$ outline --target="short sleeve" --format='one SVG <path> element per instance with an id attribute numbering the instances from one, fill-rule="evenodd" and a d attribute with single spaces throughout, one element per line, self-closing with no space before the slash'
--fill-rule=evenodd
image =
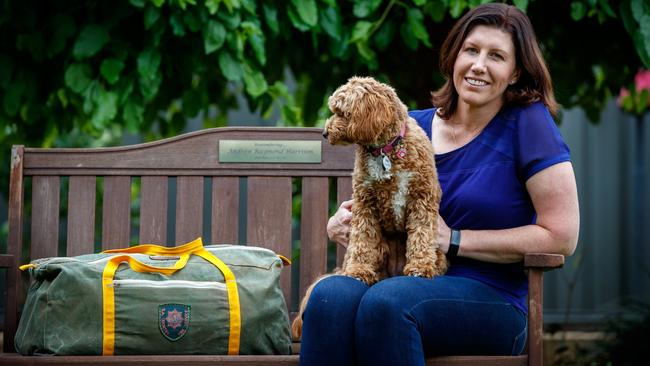
<path id="1" fill-rule="evenodd" d="M 435 110 L 433 107 L 429 109 L 421 110 L 412 110 L 408 112 L 409 116 L 414 119 L 425 132 L 430 140 L 432 136 L 431 126 Z"/>
<path id="2" fill-rule="evenodd" d="M 548 167 L 561 162 L 570 161 L 570 151 L 563 139 L 558 128 L 548 110 L 540 101 L 522 109 L 517 126 L 517 163 L 518 175 L 525 181 L 540 171 Z"/>

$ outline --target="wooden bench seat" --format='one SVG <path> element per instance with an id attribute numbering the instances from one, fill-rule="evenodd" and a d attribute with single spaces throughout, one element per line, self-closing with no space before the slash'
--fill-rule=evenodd
<path id="1" fill-rule="evenodd" d="M 322 138 L 320 128 L 298 128 L 248 127 L 208 129 L 150 143 L 110 148 L 77 149 L 69 148 L 45 149 L 14 146 L 12 150 L 9 202 L 9 232 L 7 253 L 0 255 L 0 267 L 7 269 L 7 289 L 3 352 L 0 356 L 1 365 L 298 365 L 298 356 L 155 356 L 22 356 L 14 353 L 14 339 L 26 290 L 25 276 L 19 273 L 18 266 L 36 258 L 78 255 L 140 243 L 182 244 L 202 235 L 205 243 L 228 243 L 264 246 L 288 257 L 299 250 L 300 259 L 282 273 L 281 283 L 290 313 L 294 317 L 299 299 L 312 281 L 342 259 L 345 250 L 328 243 L 326 232 L 327 219 L 341 201 L 350 198 L 354 147 L 332 147 Z M 426 365 L 542 365 L 542 274 L 544 270 L 563 266 L 564 258 L 558 255 L 530 254 L 525 259 L 530 281 L 528 355 L 512 357 L 458 356 L 430 358 Z M 319 143 L 320 161 L 295 163 L 281 162 L 224 162 L 219 152 L 220 142 L 225 141 L 277 141 L 282 146 L 292 146 L 285 141 L 311 141 Z M 300 211 L 298 223 L 292 220 L 294 210 Z"/>

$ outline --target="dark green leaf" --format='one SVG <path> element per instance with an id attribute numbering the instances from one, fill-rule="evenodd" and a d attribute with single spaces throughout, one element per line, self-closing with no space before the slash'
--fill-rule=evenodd
<path id="1" fill-rule="evenodd" d="M 239 0 L 223 0 L 224 3 L 228 9 L 229 13 L 232 13 L 235 9 L 239 9 L 241 5 L 240 4 Z"/>
<path id="2" fill-rule="evenodd" d="M 110 122 L 114 119 L 117 113 L 117 103 L 118 97 L 116 93 L 106 91 L 100 88 L 96 102 L 96 107 L 92 116 L 91 121 L 92 125 L 99 129 L 103 128 Z"/>
<path id="3" fill-rule="evenodd" d="M 243 68 L 240 62 L 232 57 L 230 53 L 224 50 L 222 50 L 219 55 L 219 66 L 225 78 L 230 81 L 238 81 L 242 79 L 243 73 Z"/>
<path id="4" fill-rule="evenodd" d="M 75 92 L 79 94 L 83 93 L 88 87 L 92 81 L 92 70 L 88 64 L 82 63 L 74 63 L 69 65 L 65 72 L 64 77 L 65 85 Z"/>
<path id="5" fill-rule="evenodd" d="M 287 14 L 293 26 L 297 29 L 302 32 L 304 32 L 308 31 L 311 27 L 302 21 L 302 20 L 299 16 L 296 11 L 293 7 L 289 6 L 288 9 Z"/>
<path id="6" fill-rule="evenodd" d="M 119 76 L 124 67 L 124 63 L 117 59 L 105 59 L 102 63 L 100 69 L 101 75 L 111 84 L 115 84 L 119 80 Z"/>
<path id="7" fill-rule="evenodd" d="M 395 33 L 395 26 L 393 21 L 389 21 L 382 24 L 382 25 L 375 34 L 373 38 L 376 45 L 379 50 L 386 50 L 393 38 Z"/>
<path id="8" fill-rule="evenodd" d="M 446 3 L 441 0 L 433 0 L 435 1 L 430 1 L 425 4 L 423 8 L 423 12 L 429 16 L 433 20 L 436 22 L 441 22 L 444 18 L 447 8 Z"/>
<path id="9" fill-rule="evenodd" d="M 584 18 L 584 17 L 586 13 L 586 9 L 583 3 L 579 1 L 573 1 L 571 4 L 571 16 L 573 20 L 578 21 L 579 21 Z"/>
<path id="10" fill-rule="evenodd" d="M 80 59 L 91 57 L 101 50 L 109 39 L 109 35 L 105 27 L 98 25 L 87 25 L 81 32 L 74 45 L 73 54 L 75 58 Z"/>
<path id="11" fill-rule="evenodd" d="M 134 6 L 138 8 L 144 8 L 146 0 L 129 0 L 130 3 Z"/>
<path id="12" fill-rule="evenodd" d="M 337 58 L 342 59 L 347 55 L 349 49 L 350 43 L 349 38 L 350 40 L 350 36 L 347 31 L 343 31 L 342 35 L 340 40 L 330 40 L 330 51 L 332 55 Z"/>
<path id="13" fill-rule="evenodd" d="M 164 4 L 165 0 L 151 0 L 152 2 L 155 6 L 160 8 Z"/>
<path id="14" fill-rule="evenodd" d="M 264 2 L 263 7 L 264 18 L 269 29 L 275 34 L 279 34 L 279 25 L 277 15 L 277 10 L 275 7 L 274 3 Z"/>
<path id="15" fill-rule="evenodd" d="M 198 32 L 200 29 L 201 31 L 202 23 L 201 21 L 194 12 L 190 11 L 185 11 L 183 17 L 184 24 L 193 32 Z"/>
<path id="16" fill-rule="evenodd" d="M 156 72 L 152 74 L 145 77 L 140 77 L 139 79 L 140 91 L 143 97 L 145 102 L 149 102 L 155 98 L 158 93 L 160 86 L 162 82 L 162 76 L 160 72 Z"/>
<path id="17" fill-rule="evenodd" d="M 241 2 L 242 7 L 248 12 L 253 15 L 257 14 L 256 13 L 256 9 L 257 5 L 255 0 L 240 0 Z"/>
<path id="18" fill-rule="evenodd" d="M 246 92 L 253 97 L 257 97 L 265 93 L 268 89 L 268 85 L 266 80 L 263 75 L 259 70 L 255 70 L 246 65 L 244 68 L 244 73 L 243 77 L 246 88 Z"/>
<path id="19" fill-rule="evenodd" d="M 402 39 L 408 48 L 412 50 L 416 50 L 418 46 L 418 41 L 417 39 L 406 24 L 402 24 L 400 28 L 400 34 Z"/>
<path id="20" fill-rule="evenodd" d="M 645 15 L 647 14 L 648 7 L 645 0 L 631 0 L 630 7 L 633 16 L 635 20 L 639 23 L 641 22 L 641 18 Z"/>
<path id="21" fill-rule="evenodd" d="M 609 1 L 607 0 L 599 0 L 598 2 L 602 9 L 605 14 L 609 17 L 616 18 L 616 15 L 611 7 L 610 8 Z"/>
<path id="22" fill-rule="evenodd" d="M 426 4 L 427 2 L 427 0 L 413 0 L 414 4 L 417 6 L 422 6 Z"/>
<path id="23" fill-rule="evenodd" d="M 161 57 L 158 50 L 149 48 L 141 52 L 137 59 L 137 66 L 138 74 L 143 78 L 154 78 L 159 68 L 161 60 Z"/>
<path id="24" fill-rule="evenodd" d="M 209 54 L 221 48 L 225 41 L 226 37 L 226 31 L 224 26 L 219 22 L 215 20 L 210 20 L 205 28 L 203 33 L 204 41 L 204 48 L 205 54 Z"/>
<path id="25" fill-rule="evenodd" d="M 160 18 L 161 12 L 159 8 L 149 6 L 145 9 L 144 16 L 144 23 L 145 29 L 150 29 L 158 20 Z"/>
<path id="26" fill-rule="evenodd" d="M 362 58 L 368 61 L 373 61 L 376 57 L 376 53 L 368 46 L 367 42 L 363 42 L 359 41 L 361 42 L 356 42 L 357 51 L 358 51 Z"/>
<path id="27" fill-rule="evenodd" d="M 144 120 L 144 107 L 140 104 L 132 100 L 128 100 L 124 106 L 122 113 L 122 117 L 126 124 L 127 130 L 131 133 L 135 134 L 139 132 Z"/>
<path id="28" fill-rule="evenodd" d="M 327 7 L 323 12 L 322 10 L 321 15 L 319 18 L 320 25 L 329 36 L 338 41 L 341 37 L 342 29 L 342 19 L 339 13 L 339 9 L 335 7 Z"/>
<path id="29" fill-rule="evenodd" d="M 265 39 L 261 32 L 257 33 L 253 33 L 248 39 L 248 40 L 252 47 L 256 59 L 261 65 L 265 65 L 266 63 Z"/>
<path id="30" fill-rule="evenodd" d="M 449 8 L 450 14 L 453 18 L 458 18 L 460 17 L 467 6 L 467 4 L 466 0 L 450 0 L 449 4 Z"/>
<path id="31" fill-rule="evenodd" d="M 206 0 L 205 3 L 206 7 L 207 7 L 210 14 L 213 15 L 217 13 L 218 11 L 221 0 Z"/>
<path id="32" fill-rule="evenodd" d="M 419 9 L 413 8 L 408 10 L 407 17 L 407 21 L 408 27 L 415 37 L 423 42 L 427 47 L 431 47 L 431 44 L 429 40 L 429 36 L 425 26 L 423 22 L 423 15 Z"/>
<path id="33" fill-rule="evenodd" d="M 169 23 L 171 24 L 173 34 L 177 36 L 182 37 L 185 35 L 185 28 L 182 21 L 181 16 L 182 15 L 177 12 L 172 12 L 172 13 L 169 19 Z"/>
<path id="34" fill-rule="evenodd" d="M 220 12 L 217 15 L 218 19 L 220 19 L 226 27 L 227 29 L 234 30 L 239 27 L 239 26 L 241 22 L 241 16 L 239 12 L 232 13 Z"/>
<path id="35" fill-rule="evenodd" d="M 298 15 L 302 21 L 304 23 L 311 28 L 315 26 L 318 22 L 318 9 L 316 4 L 316 0 L 291 0 L 291 3 L 297 12 Z"/>
<path id="36" fill-rule="evenodd" d="M 641 17 L 640 26 L 640 33 L 642 36 L 644 40 L 644 48 L 646 55 L 650 55 L 650 15 L 647 14 Z"/>
<path id="37" fill-rule="evenodd" d="M 529 1 L 527 0 L 513 0 L 514 5 L 525 13 L 527 10 L 528 5 Z"/>
<path id="38" fill-rule="evenodd" d="M 370 35 L 370 31 L 373 25 L 373 23 L 366 21 L 359 21 L 354 24 L 351 38 L 349 42 L 353 43 L 361 41 L 366 41 Z"/>
<path id="39" fill-rule="evenodd" d="M 358 18 L 364 18 L 372 14 L 381 4 L 383 0 L 355 0 L 353 7 L 353 14 Z"/>

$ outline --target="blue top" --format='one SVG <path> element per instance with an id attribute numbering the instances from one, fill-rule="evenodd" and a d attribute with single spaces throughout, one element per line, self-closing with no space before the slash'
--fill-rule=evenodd
<path id="1" fill-rule="evenodd" d="M 515 106 L 503 108 L 488 124 L 478 136 L 464 146 L 449 152 L 435 155 L 439 179 L 443 193 L 440 208 L 440 214 L 450 228 L 460 230 L 464 229 L 481 230 L 513 228 L 534 223 L 537 215 L 524 183 L 536 173 L 552 165 L 570 160 L 570 152 L 548 110 L 540 101 L 528 106 Z M 461 276 L 478 280 L 491 286 L 501 293 L 507 300 L 526 314 L 526 298 L 528 286 L 522 263 L 498 264 L 459 257 L 453 260 L 446 275 Z M 435 110 L 431 109 L 410 111 L 409 115 L 417 121 L 431 139 L 432 122 Z"/>

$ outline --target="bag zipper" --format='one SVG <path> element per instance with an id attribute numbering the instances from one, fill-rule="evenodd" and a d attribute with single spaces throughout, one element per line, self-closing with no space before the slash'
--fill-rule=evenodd
<path id="1" fill-rule="evenodd" d="M 125 288 L 139 288 L 143 287 L 160 288 L 186 288 L 209 289 L 216 289 L 226 291 L 226 284 L 219 282 L 197 281 L 178 280 L 162 281 L 141 280 L 133 279 L 126 279 L 122 280 L 113 280 L 113 287 L 118 288 L 118 287 Z"/>

